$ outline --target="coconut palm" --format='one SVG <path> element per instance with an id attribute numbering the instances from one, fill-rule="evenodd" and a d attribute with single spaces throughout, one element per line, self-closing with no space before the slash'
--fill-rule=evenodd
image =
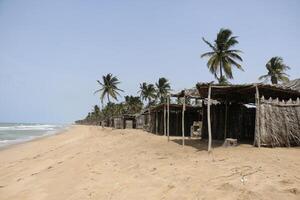
<path id="1" fill-rule="evenodd" d="M 116 86 L 120 83 L 117 77 L 112 75 L 111 73 L 110 73 L 105 76 L 102 76 L 102 82 L 98 80 L 97 81 L 101 88 L 95 91 L 94 93 L 96 93 L 101 92 L 100 97 L 102 105 L 103 105 L 103 100 L 106 95 L 108 103 L 112 101 L 110 101 L 110 97 L 111 97 L 116 100 L 117 100 L 117 96 L 120 96 L 119 91 L 123 92 L 124 91 L 120 89 Z"/>
<path id="2" fill-rule="evenodd" d="M 139 96 L 125 96 L 125 104 L 124 106 L 127 114 L 133 114 L 141 112 L 141 111 L 143 107 L 143 103 L 140 98 Z"/>
<path id="3" fill-rule="evenodd" d="M 270 78 L 272 84 L 278 84 L 279 81 L 284 82 L 290 81 L 289 80 L 289 75 L 284 72 L 289 69 L 290 69 L 290 67 L 284 64 L 283 59 L 280 57 L 273 57 L 267 62 L 266 67 L 268 71 L 268 73 L 267 74 L 260 77 L 259 76 L 259 80 L 261 80 L 265 79 L 265 81 L 268 81 Z"/>
<path id="4" fill-rule="evenodd" d="M 166 78 L 162 77 L 163 78 L 159 78 L 158 82 L 155 84 L 157 89 L 157 98 L 160 98 L 160 102 L 163 103 L 166 96 L 169 92 L 171 89 L 170 84 L 168 80 Z"/>
<path id="5" fill-rule="evenodd" d="M 156 99 L 156 92 L 155 88 L 153 84 L 148 84 L 144 82 L 141 85 L 140 83 L 140 88 L 139 92 L 142 99 L 142 100 L 146 100 L 148 101 L 148 105 L 150 105 L 152 101 Z"/>
<path id="6" fill-rule="evenodd" d="M 207 63 L 207 66 L 212 74 L 218 79 L 219 83 L 223 84 L 227 82 L 227 79 L 233 79 L 232 68 L 232 66 L 234 66 L 241 70 L 243 70 L 241 65 L 237 62 L 242 60 L 242 59 L 239 54 L 241 52 L 240 50 L 232 49 L 237 43 L 238 45 L 237 36 L 232 36 L 232 31 L 228 29 L 221 29 L 217 35 L 217 39 L 214 42 L 214 44 L 212 44 L 203 38 L 202 37 L 203 40 L 212 50 L 201 55 L 201 58 L 205 57 L 209 57 L 209 59 Z M 224 77 L 223 72 L 223 70 L 225 75 Z"/>

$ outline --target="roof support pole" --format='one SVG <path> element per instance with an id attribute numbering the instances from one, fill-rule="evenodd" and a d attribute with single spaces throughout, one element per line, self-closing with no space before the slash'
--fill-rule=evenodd
<path id="1" fill-rule="evenodd" d="M 168 142 L 170 140 L 169 136 L 170 124 L 170 96 L 168 96 L 167 99 L 167 130 Z"/>
<path id="2" fill-rule="evenodd" d="M 211 97 L 211 85 L 209 85 L 208 91 L 208 95 L 207 110 L 207 114 L 208 130 L 208 134 L 209 138 L 208 143 L 208 151 L 210 154 L 211 150 L 212 139 L 211 128 L 211 120 L 210 113 Z"/>
<path id="3" fill-rule="evenodd" d="M 156 119 L 155 123 L 156 129 L 155 131 L 157 135 L 158 133 L 158 111 L 156 109 L 155 121 Z"/>
<path id="4" fill-rule="evenodd" d="M 164 116 L 164 120 L 163 118 L 164 122 L 164 136 L 168 135 L 167 134 L 166 131 L 167 133 L 166 119 L 166 98 L 164 98 L 164 114 L 163 112 Z"/>
<path id="5" fill-rule="evenodd" d="M 185 144 L 185 118 L 184 120 L 185 112 L 185 105 L 186 97 L 184 96 L 183 100 L 182 115 L 182 144 L 183 148 Z"/>
<path id="6" fill-rule="evenodd" d="M 255 127 L 255 128 L 254 144 L 253 144 L 255 147 L 256 143 L 260 149 L 261 144 L 260 137 L 260 99 L 259 90 L 256 84 L 255 88 L 256 88 L 255 100 L 256 110 Z"/>
<path id="7" fill-rule="evenodd" d="M 151 132 L 152 132 L 152 127 L 151 123 L 152 125 L 151 114 L 151 109 L 149 104 L 148 115 L 148 121 L 147 119 L 148 124 L 146 125 L 148 125 L 147 129 L 149 129 L 146 131 Z"/>
<path id="8" fill-rule="evenodd" d="M 226 99 L 225 106 L 225 119 L 224 134 L 224 139 L 226 139 L 227 135 L 227 117 L 228 107 L 228 103 Z"/>

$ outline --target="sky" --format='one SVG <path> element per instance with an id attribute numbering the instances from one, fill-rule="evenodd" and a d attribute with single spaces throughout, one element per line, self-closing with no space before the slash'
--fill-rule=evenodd
<path id="1" fill-rule="evenodd" d="M 243 51 L 242 55 L 244 72 L 234 69 L 232 83 L 242 83 L 257 82 L 259 76 L 266 74 L 265 64 L 272 56 L 281 56 L 286 64 L 292 68 L 288 72 L 291 79 L 300 78 L 300 0 L 251 0 L 246 1 L 234 0 L 212 0 L 208 1 L 194 0 L 154 0 L 150 1 L 138 0 L 116 0 L 112 1 L 90 0 L 50 0 L 46 1 L 32 0 L 0 0 L 0 122 L 71 123 L 75 120 L 85 117 L 95 104 L 100 104 L 99 95 L 92 94 L 98 87 L 96 80 L 108 73 L 116 75 L 121 81 L 119 87 L 125 91 L 122 95 L 136 95 L 141 82 L 155 83 L 160 76 L 168 78 L 174 91 L 194 87 L 197 82 L 211 82 L 215 77 L 209 72 L 206 65 L 207 59 L 200 58 L 201 54 L 210 50 L 201 38 L 204 37 L 209 41 L 213 42 L 220 28 L 228 28 L 232 30 L 234 36 L 238 36 L 239 43 L 235 48 Z"/>

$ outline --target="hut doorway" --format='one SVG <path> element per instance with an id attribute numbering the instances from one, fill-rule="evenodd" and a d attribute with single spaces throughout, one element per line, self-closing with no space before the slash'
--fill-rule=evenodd
<path id="1" fill-rule="evenodd" d="M 238 139 L 239 142 L 253 144 L 254 137 L 255 133 L 255 116 L 256 110 L 255 106 L 246 105 L 242 104 L 228 104 L 230 105 L 222 104 L 218 104 L 216 105 L 211 105 L 211 123 L 212 139 L 217 140 L 223 140 L 227 138 L 231 138 Z M 203 110 L 203 119 L 202 138 L 208 138 L 207 115 L 207 110 L 205 107 Z"/>

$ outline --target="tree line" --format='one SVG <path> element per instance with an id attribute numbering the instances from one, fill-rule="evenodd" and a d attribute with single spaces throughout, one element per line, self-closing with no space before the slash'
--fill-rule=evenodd
<path id="1" fill-rule="evenodd" d="M 146 108 L 156 104 L 164 102 L 168 93 L 170 92 L 171 88 L 169 81 L 165 77 L 160 78 L 155 84 L 146 83 L 146 82 L 141 83 L 138 92 L 141 96 L 125 96 L 124 99 L 126 100 L 120 103 L 115 103 L 110 100 L 112 99 L 118 102 L 118 97 L 121 96 L 119 92 L 125 92 L 119 88 L 120 81 L 117 77 L 110 73 L 102 77 L 102 81 L 96 80 L 100 87 L 99 89 L 94 92 L 94 94 L 100 93 L 100 98 L 102 109 L 100 109 L 98 105 L 95 105 L 92 110 L 83 120 L 76 121 L 76 123 L 83 124 L 99 124 L 101 121 L 109 119 L 113 117 L 120 116 L 124 114 L 133 114 L 140 113 L 144 107 Z M 105 97 L 108 103 L 104 104 L 104 101 Z M 148 102 L 144 105 L 144 102 Z"/>
<path id="2" fill-rule="evenodd" d="M 118 103 L 111 102 L 111 99 L 118 101 L 118 97 L 120 97 L 123 90 L 119 88 L 120 81 L 117 77 L 110 73 L 109 74 L 102 76 L 102 80 L 96 80 L 100 88 L 93 93 L 96 94 L 100 93 L 100 99 L 102 107 L 101 110 L 97 104 L 93 108 L 83 120 L 76 121 L 76 123 L 87 124 L 98 124 L 100 121 L 108 119 L 115 116 L 119 116 L 125 114 L 133 114 L 140 113 L 144 107 L 145 108 L 161 103 L 165 102 L 167 94 L 170 92 L 171 88 L 169 80 L 164 77 L 160 78 L 155 84 L 143 82 L 139 86 L 139 96 L 124 96 L 125 101 Z M 238 43 L 238 37 L 232 35 L 232 31 L 229 29 L 220 29 L 213 43 L 207 41 L 203 36 L 202 40 L 207 44 L 211 51 L 202 54 L 200 58 L 208 58 L 207 65 L 208 69 L 212 73 L 219 84 L 224 85 L 229 84 L 229 79 L 233 79 L 233 67 L 243 71 L 245 71 L 240 63 L 244 60 L 240 57 L 243 52 L 237 49 L 233 49 Z M 289 76 L 285 71 L 291 68 L 286 65 L 281 57 L 275 56 L 270 59 L 265 65 L 267 72 L 266 74 L 259 77 L 259 80 L 263 80 L 266 82 L 270 80 L 272 84 L 289 81 Z M 107 102 L 108 103 L 104 104 L 104 99 L 106 98 Z"/>

